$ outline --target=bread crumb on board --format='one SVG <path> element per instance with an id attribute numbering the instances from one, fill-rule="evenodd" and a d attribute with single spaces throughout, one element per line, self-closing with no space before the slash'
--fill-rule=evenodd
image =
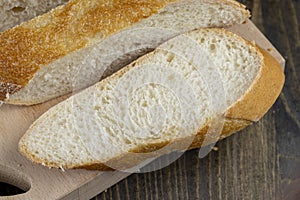
<path id="1" fill-rule="evenodd" d="M 214 151 L 218 151 L 220 149 L 217 147 L 213 147 L 212 151 L 213 150 Z"/>
<path id="2" fill-rule="evenodd" d="M 58 168 L 63 172 L 65 172 L 64 168 L 61 166 Z"/>

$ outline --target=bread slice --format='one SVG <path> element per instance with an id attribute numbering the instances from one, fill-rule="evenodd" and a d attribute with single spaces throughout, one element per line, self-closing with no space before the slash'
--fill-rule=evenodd
<path id="1" fill-rule="evenodd" d="M 33 162 L 40 163 L 49 167 L 100 169 L 114 169 L 141 161 L 145 154 L 135 154 L 155 151 L 155 156 L 160 155 L 156 151 L 164 146 L 162 153 L 168 153 L 175 150 L 185 150 L 189 148 L 198 148 L 224 138 L 256 121 L 263 116 L 276 100 L 282 88 L 284 81 L 284 74 L 279 64 L 268 53 L 251 43 L 234 34 L 223 29 L 209 28 L 193 31 L 176 37 L 161 45 L 154 51 L 138 59 L 111 76 L 73 96 L 52 108 L 40 117 L 29 129 L 20 141 L 19 146 L 20 151 Z M 220 132 L 210 129 L 212 125 L 217 123 L 222 119 L 223 123 Z"/>
<path id="2" fill-rule="evenodd" d="M 28 1 L 20 0 L 3 0 L 1 1 L 0 2 L 0 32 L 4 31 L 15 26 L 20 24 L 25 21 L 27 21 L 37 16 L 45 13 L 58 6 L 63 4 L 67 2 L 69 0 L 26 0 Z"/>
<path id="3" fill-rule="evenodd" d="M 6 103 L 30 105 L 40 103 L 64 94 L 86 87 L 99 81 L 101 77 L 112 73 L 142 55 L 152 50 L 163 42 L 183 32 L 202 27 L 213 27 L 228 26 L 246 21 L 244 20 L 249 17 L 249 13 L 244 6 L 232 0 L 150 0 L 111 0 L 107 1 L 87 0 L 72 0 L 64 6 L 61 6 L 44 15 L 35 18 L 14 28 L 0 34 L 0 99 Z"/>

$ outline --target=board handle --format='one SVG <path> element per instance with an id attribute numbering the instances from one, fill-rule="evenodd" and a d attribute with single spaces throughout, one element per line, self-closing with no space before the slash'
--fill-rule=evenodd
<path id="1" fill-rule="evenodd" d="M 9 199 L 19 199 L 20 197 L 20 195 L 24 197 L 31 187 L 31 182 L 30 178 L 20 171 L 16 169 L 6 166 L 0 164 L 0 182 L 6 183 L 14 186 L 24 191 L 24 193 L 18 194 L 11 196 L 0 196 L 0 200 Z"/>

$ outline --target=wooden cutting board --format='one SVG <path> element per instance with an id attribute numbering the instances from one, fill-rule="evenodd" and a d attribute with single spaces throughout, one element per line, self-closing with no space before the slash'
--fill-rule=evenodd
<path id="1" fill-rule="evenodd" d="M 5 199 L 23 200 L 28 199 L 32 200 L 37 199 L 64 199 L 68 200 L 85 199 L 89 199 L 103 191 L 129 175 L 130 174 L 116 171 L 114 172 L 91 171 L 85 170 L 70 170 L 65 172 L 55 169 L 49 169 L 40 165 L 34 164 L 29 161 L 19 153 L 17 148 L 19 140 L 28 128 L 32 122 L 51 107 L 62 100 L 67 97 L 62 97 L 46 103 L 29 107 L 19 106 L 3 105 L 0 110 L 0 181 L 14 185 L 28 192 L 14 196 L 4 197 L 0 197 L 0 200 Z M 251 41 L 255 41 L 260 46 L 270 52 L 284 68 L 285 63 L 284 59 L 272 45 L 254 25 L 250 20 L 243 24 L 228 28 L 237 34 L 242 36 Z"/>

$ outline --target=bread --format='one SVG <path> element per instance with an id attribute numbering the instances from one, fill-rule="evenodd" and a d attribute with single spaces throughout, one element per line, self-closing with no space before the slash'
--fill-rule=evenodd
<path id="1" fill-rule="evenodd" d="M 0 34 L 0 100 L 6 103 L 28 105 L 40 103 L 64 94 L 84 88 L 99 81 L 101 77 L 112 73 L 142 55 L 152 50 L 163 42 L 183 32 L 201 27 L 229 26 L 238 23 L 242 23 L 250 15 L 244 6 L 232 0 L 166 0 L 162 1 L 136 0 L 111 0 L 107 1 L 87 0 L 72 0 L 64 6 L 61 6 L 44 15 L 37 17 L 14 28 Z"/>
<path id="2" fill-rule="evenodd" d="M 150 154 L 135 154 L 155 151 L 154 156 L 173 151 L 195 148 L 212 143 L 242 129 L 261 118 L 273 104 L 281 91 L 284 81 L 284 74 L 279 64 L 266 52 L 257 46 L 230 32 L 223 29 L 207 28 L 193 31 L 176 37 L 159 46 L 156 50 L 138 59 L 111 76 L 73 96 L 52 108 L 40 117 L 29 129 L 20 141 L 19 146 L 20 151 L 33 162 L 40 163 L 49 167 L 99 169 L 103 170 L 112 169 L 117 169 L 141 162 L 141 158 L 149 158 Z M 161 147 L 165 147 L 160 153 L 156 153 Z"/>
<path id="3" fill-rule="evenodd" d="M 15 26 L 20 24 L 25 21 L 27 21 L 35 17 L 36 16 L 43 14 L 54 8 L 67 2 L 67 0 L 25 0 L 27 1 L 19 0 L 3 0 L 1 1 L 0 2 L 0 32 L 4 31 Z"/>

